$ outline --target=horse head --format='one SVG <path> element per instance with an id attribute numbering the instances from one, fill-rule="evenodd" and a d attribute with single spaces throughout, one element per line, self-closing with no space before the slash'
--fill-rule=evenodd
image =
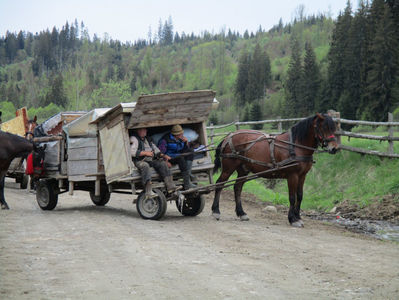
<path id="1" fill-rule="evenodd" d="M 28 121 L 27 131 L 26 132 L 25 137 L 26 139 L 31 141 L 34 137 L 34 131 L 37 125 L 37 117 L 35 114 L 35 117 L 31 120 Z"/>
<path id="2" fill-rule="evenodd" d="M 336 130 L 335 124 L 333 120 L 329 115 L 317 113 L 314 119 L 313 124 L 315 136 L 318 145 L 321 145 L 322 148 L 327 150 L 331 154 L 335 154 L 339 150 L 339 146 L 336 138 L 334 134 Z"/>

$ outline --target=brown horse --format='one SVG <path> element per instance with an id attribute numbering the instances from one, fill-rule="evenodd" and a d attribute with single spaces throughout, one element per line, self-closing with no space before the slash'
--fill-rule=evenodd
<path id="1" fill-rule="evenodd" d="M 41 161 L 44 159 L 44 148 L 36 146 L 33 142 L 26 139 L 17 135 L 1 131 L 0 132 L 0 195 L 0 199 L 1 209 L 9 209 L 9 207 L 5 200 L 4 195 L 4 186 L 5 176 L 12 160 L 17 157 L 21 157 L 26 158 L 32 151 L 34 157 L 33 162 L 35 166 L 39 166 Z"/>
<path id="2" fill-rule="evenodd" d="M 286 178 L 288 183 L 290 207 L 288 214 L 288 220 L 293 227 L 304 227 L 300 215 L 300 208 L 303 195 L 303 187 L 306 175 L 312 166 L 314 151 L 320 146 L 328 150 L 330 154 L 335 154 L 338 149 L 338 145 L 334 136 L 335 124 L 330 116 L 317 114 L 301 121 L 292 127 L 288 132 L 275 136 L 271 136 L 259 131 L 251 130 L 239 130 L 228 135 L 218 146 L 216 152 L 214 173 L 222 166 L 222 172 L 216 183 L 227 181 L 233 172 L 237 171 L 238 177 L 246 176 L 250 172 L 255 173 L 264 172 L 260 177 L 271 178 Z M 237 180 L 234 187 L 237 216 L 242 220 L 249 220 L 241 205 L 241 192 L 245 180 Z M 218 221 L 220 217 L 219 202 L 220 194 L 223 187 L 216 188 L 212 209 L 212 214 Z M 274 171 L 264 173 L 269 169 L 277 169 Z"/>

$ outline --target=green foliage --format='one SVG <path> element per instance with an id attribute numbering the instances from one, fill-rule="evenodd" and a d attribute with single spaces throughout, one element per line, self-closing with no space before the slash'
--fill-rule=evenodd
<path id="1" fill-rule="evenodd" d="M 91 107 L 111 107 L 122 102 L 130 102 L 133 100 L 131 99 L 130 86 L 126 83 L 116 82 L 110 81 L 112 82 L 102 83 L 98 89 L 94 89 L 91 97 L 92 103 Z"/>
<path id="2" fill-rule="evenodd" d="M 0 110 L 2 113 L 1 120 L 4 122 L 9 120 L 15 117 L 15 112 L 16 110 L 12 102 L 4 101 L 2 102 L 0 102 Z"/>
<path id="3" fill-rule="evenodd" d="M 40 123 L 44 122 L 46 120 L 52 116 L 61 112 L 64 111 L 63 107 L 58 106 L 54 103 L 50 103 L 50 104 L 44 107 L 34 108 L 33 107 L 28 109 L 28 116 L 34 118 L 32 117 L 37 116 L 37 122 Z"/>

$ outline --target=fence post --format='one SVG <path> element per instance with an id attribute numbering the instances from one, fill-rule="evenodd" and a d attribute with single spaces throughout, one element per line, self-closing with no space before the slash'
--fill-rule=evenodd
<path id="1" fill-rule="evenodd" d="M 213 123 L 211 123 L 210 126 L 211 126 L 210 133 L 210 140 L 212 146 L 214 142 L 214 132 Z"/>
<path id="2" fill-rule="evenodd" d="M 328 110 L 327 113 L 330 116 L 339 120 L 336 121 L 336 131 L 341 131 L 341 130 L 340 113 L 333 110 Z M 337 135 L 337 142 L 339 146 L 341 143 L 341 135 Z"/>
<path id="3" fill-rule="evenodd" d="M 282 133 L 283 132 L 282 123 L 280 120 L 278 123 L 278 129 L 277 127 L 278 133 Z M 277 119 L 281 119 L 281 116 L 278 116 Z"/>
<path id="4" fill-rule="evenodd" d="M 240 122 L 239 121 L 239 117 L 237 114 L 236 118 L 235 123 L 236 130 L 239 130 L 240 129 L 240 125 L 236 123 Z"/>
<path id="5" fill-rule="evenodd" d="M 394 145 L 392 140 L 390 139 L 388 141 L 389 144 L 388 151 L 389 154 L 394 154 Z M 394 127 L 392 126 L 388 126 L 388 137 L 391 138 L 393 138 L 394 134 Z M 392 113 L 388 113 L 388 122 L 393 122 L 393 115 Z"/>

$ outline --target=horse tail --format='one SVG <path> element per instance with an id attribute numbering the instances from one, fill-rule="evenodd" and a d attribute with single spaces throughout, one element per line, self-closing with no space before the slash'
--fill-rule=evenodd
<path id="1" fill-rule="evenodd" d="M 219 145 L 218 145 L 215 153 L 215 157 L 214 164 L 213 173 L 216 173 L 219 169 L 221 166 L 221 157 L 220 159 L 221 148 L 224 140 L 222 140 Z"/>

